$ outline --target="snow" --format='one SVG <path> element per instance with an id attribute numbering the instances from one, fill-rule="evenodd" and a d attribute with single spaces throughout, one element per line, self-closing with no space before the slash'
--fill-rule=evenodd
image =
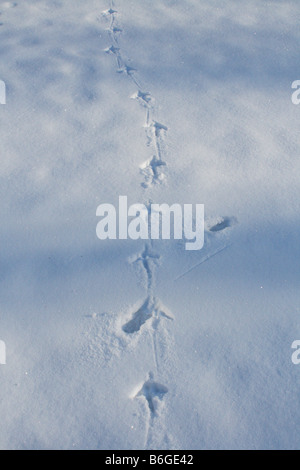
<path id="1" fill-rule="evenodd" d="M 116 0 L 112 6 L 108 0 L 30 0 L 13 2 L 0 0 L 1 78 L 6 85 L 6 104 L 0 106 L 2 162 L 1 168 L 0 339 L 6 344 L 6 365 L 0 365 L 0 449 L 298 449 L 300 367 L 292 363 L 292 343 L 300 339 L 299 304 L 299 199 L 300 145 L 298 128 L 299 108 L 291 102 L 292 83 L 299 78 L 298 61 L 298 0 L 226 2 L 207 0 Z M 129 203 L 205 204 L 206 222 L 205 247 L 200 251 L 185 251 L 183 241 L 155 241 L 149 253 L 143 241 L 96 239 L 97 207 L 103 203 L 117 204 L 120 196 L 127 195 Z M 116 31 L 108 32 L 112 15 Z"/>

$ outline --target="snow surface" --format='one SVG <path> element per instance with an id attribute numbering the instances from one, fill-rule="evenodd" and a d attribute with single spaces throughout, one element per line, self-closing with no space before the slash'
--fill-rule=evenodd
<path id="1" fill-rule="evenodd" d="M 300 169 L 299 108 L 291 103 L 291 83 L 299 77 L 299 0 L 226 0 L 116 0 L 114 13 L 101 14 L 111 7 L 109 0 L 22 0 L 0 2 L 1 79 L 7 84 L 7 104 L 0 106 L 2 162 L 1 166 L 0 339 L 6 342 L 8 364 L 0 366 L 0 449 L 299 449 L 300 395 L 300 369 L 291 362 L 291 342 L 300 338 L 299 269 L 299 231 Z M 96 236 L 96 208 L 103 202 L 117 204 L 119 195 L 127 195 L 130 202 L 204 203 L 206 212 L 206 239 L 203 251 L 185 252 L 183 242 L 155 242 L 151 250 L 141 241 L 99 241 Z M 151 121 L 162 123 L 169 130 L 146 128 L 148 107 Z M 165 165 L 157 166 L 157 143 Z M 138 86 L 153 97 L 137 95 Z M 113 27 L 123 29 L 108 32 L 113 15 Z M 113 45 L 121 51 L 105 51 Z"/>

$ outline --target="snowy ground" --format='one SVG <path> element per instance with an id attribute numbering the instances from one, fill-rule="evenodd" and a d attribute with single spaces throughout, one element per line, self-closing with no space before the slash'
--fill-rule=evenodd
<path id="1" fill-rule="evenodd" d="M 2 163 L 1 167 L 0 338 L 7 346 L 7 364 L 0 367 L 0 449 L 298 449 L 300 369 L 291 362 L 291 342 L 300 338 L 299 269 L 299 175 L 300 169 L 299 108 L 291 103 L 291 83 L 299 77 L 299 0 L 251 0 L 247 2 L 207 0 L 116 0 L 115 26 L 123 32 L 108 33 L 111 16 L 103 17 L 101 12 L 110 8 L 109 0 L 23 0 L 0 2 L 1 79 L 7 84 L 7 105 L 0 105 Z M 117 204 L 119 195 L 127 195 L 130 202 L 205 203 L 206 217 L 206 239 L 203 251 L 187 253 L 180 242 L 156 242 L 150 255 L 142 241 L 99 241 L 96 236 L 96 207 L 103 202 Z M 151 179 L 151 169 L 139 168 L 152 157 L 155 140 L 147 146 L 144 108 L 132 97 L 138 90 L 135 80 L 156 99 L 150 117 L 168 126 L 158 137 L 166 167 L 159 167 L 166 179 Z M 114 43 L 121 51 L 109 54 L 103 51 Z M 122 61 L 123 73 L 117 73 L 117 59 Z M 139 71 L 124 70 L 123 62 Z M 147 275 L 154 277 L 147 292 Z"/>

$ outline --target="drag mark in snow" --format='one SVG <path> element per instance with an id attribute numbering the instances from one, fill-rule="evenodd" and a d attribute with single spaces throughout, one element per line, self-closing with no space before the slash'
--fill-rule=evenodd
<path id="1" fill-rule="evenodd" d="M 225 246 L 212 253 L 210 253 L 205 257 L 198 263 L 182 274 L 175 279 L 174 278 L 174 282 L 175 282 L 181 279 L 206 262 L 214 257 L 218 254 L 224 251 L 231 246 L 231 244 L 226 246 Z"/>
<path id="2" fill-rule="evenodd" d="M 142 253 L 137 256 L 138 257 L 133 258 L 132 263 L 140 263 L 142 266 L 147 278 L 147 289 L 148 297 L 142 306 L 133 314 L 131 319 L 122 328 L 125 333 L 129 334 L 133 334 L 140 331 L 143 326 L 147 323 L 151 324 L 152 328 L 149 331 L 152 343 L 154 360 L 157 373 L 159 370 L 159 356 L 157 344 L 158 340 L 158 329 L 161 319 L 173 320 L 172 314 L 166 313 L 168 311 L 155 296 L 155 269 L 160 259 L 160 255 L 154 251 L 150 245 L 146 244 Z"/>
<path id="3" fill-rule="evenodd" d="M 150 113 L 153 108 L 154 104 L 154 100 L 149 92 L 144 92 L 140 90 L 137 91 L 137 92 L 133 94 L 131 98 L 137 101 L 142 107 L 146 109 L 146 121 L 145 125 L 147 129 L 150 125 Z"/>
<path id="4" fill-rule="evenodd" d="M 156 151 L 157 158 L 158 160 L 162 160 L 162 151 L 163 137 L 164 133 L 168 131 L 168 127 L 164 125 L 155 121 L 154 120 L 150 127 L 152 130 L 154 134 L 154 139 Z"/>
<path id="5" fill-rule="evenodd" d="M 155 150 L 155 155 L 149 160 L 142 164 L 140 168 L 145 180 L 142 184 L 145 189 L 152 186 L 153 184 L 158 183 L 164 180 L 165 176 L 163 171 L 163 167 L 167 165 L 163 159 L 163 155 L 164 135 L 168 130 L 167 126 L 164 125 L 155 121 L 150 122 L 147 116 L 148 122 L 146 126 L 147 144 L 149 146 L 153 146 Z"/>
<path id="6" fill-rule="evenodd" d="M 150 450 L 151 446 L 152 435 L 156 418 L 159 418 L 159 409 L 162 401 L 164 397 L 168 392 L 168 388 L 161 383 L 155 382 L 153 373 L 150 372 L 148 378 L 142 386 L 134 396 L 134 398 L 140 399 L 141 398 L 146 402 L 149 414 L 147 421 L 146 435 L 145 439 L 144 448 Z"/>
<path id="7" fill-rule="evenodd" d="M 147 290 L 149 296 L 153 295 L 155 285 L 154 272 L 155 268 L 157 265 L 160 258 L 160 255 L 153 250 L 148 244 L 146 244 L 142 253 L 133 258 L 132 263 L 137 263 L 141 264 L 145 272 L 147 279 Z"/>

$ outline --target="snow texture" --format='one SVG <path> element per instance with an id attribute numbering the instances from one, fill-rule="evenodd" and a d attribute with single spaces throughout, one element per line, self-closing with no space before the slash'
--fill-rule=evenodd
<path id="1" fill-rule="evenodd" d="M 0 338 L 6 345 L 6 365 L 0 365 L 0 449 L 298 449 L 300 369 L 291 362 L 291 343 L 300 338 L 299 267 L 300 248 L 299 237 L 300 163 L 299 108 L 291 103 L 291 83 L 299 78 L 299 0 L 251 0 L 247 2 L 198 0 L 28 0 L 13 2 L 0 0 L 1 78 L 6 85 L 6 104 L 0 106 L 2 163 L 1 167 Z M 203 250 L 186 252 L 183 241 L 98 240 L 96 236 L 96 209 L 100 203 L 118 204 L 119 195 L 127 195 L 130 203 L 206 204 L 205 243 Z"/>

